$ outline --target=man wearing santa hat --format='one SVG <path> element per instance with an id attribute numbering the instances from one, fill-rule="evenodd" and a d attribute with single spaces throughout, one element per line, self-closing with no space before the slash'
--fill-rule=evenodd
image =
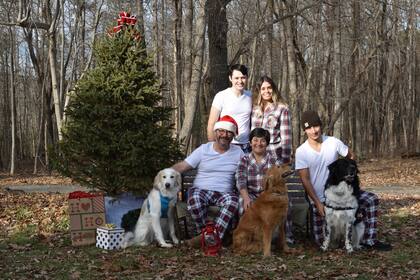
<path id="1" fill-rule="evenodd" d="M 173 168 L 181 173 L 196 168 L 197 174 L 192 187 L 188 191 L 188 197 L 187 201 L 188 209 L 195 223 L 196 227 L 199 233 L 206 225 L 208 205 L 217 205 L 220 209 L 218 216 L 215 220 L 215 225 L 219 233 L 219 237 L 222 239 L 232 219 L 237 214 L 239 203 L 239 199 L 238 194 L 234 191 L 235 177 L 237 166 L 244 154 L 240 147 L 231 143 L 234 138 L 238 133 L 238 126 L 235 120 L 229 116 L 224 116 L 215 123 L 214 128 L 215 141 L 211 141 L 202 145 L 193 151 L 185 160 L 174 165 Z M 200 235 L 190 240 L 186 244 L 195 247 L 199 245 Z"/>

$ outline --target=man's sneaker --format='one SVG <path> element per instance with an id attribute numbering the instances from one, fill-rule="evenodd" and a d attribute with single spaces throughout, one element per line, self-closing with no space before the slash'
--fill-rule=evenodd
<path id="1" fill-rule="evenodd" d="M 392 250 L 392 245 L 379 241 L 376 241 L 373 245 L 363 244 L 362 243 L 363 248 L 371 250 L 385 251 L 389 251 Z"/>
<path id="2" fill-rule="evenodd" d="M 196 236 L 190 239 L 185 241 L 186 246 L 193 248 L 196 248 L 197 249 L 201 247 L 201 235 L 197 235 L 199 236 Z"/>

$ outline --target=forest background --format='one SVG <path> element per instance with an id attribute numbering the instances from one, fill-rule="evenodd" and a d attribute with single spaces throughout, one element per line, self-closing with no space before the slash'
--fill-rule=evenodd
<path id="1" fill-rule="evenodd" d="M 95 66 L 95 58 L 92 54 L 92 46 L 112 28 L 120 11 L 127 11 L 137 15 L 137 27 L 144 36 L 143 42 L 151 58 L 162 89 L 163 104 L 176 108 L 173 112 L 174 133 L 187 153 L 206 140 L 205 130 L 208 114 L 214 95 L 228 86 L 227 66 L 237 63 L 246 64 L 250 70 L 248 88 L 252 89 L 261 75 L 266 74 L 274 78 L 292 113 L 294 149 L 302 142 L 303 137 L 299 124 L 301 111 L 308 109 L 318 110 L 322 116 L 326 132 L 342 139 L 355 150 L 359 158 L 411 155 L 420 153 L 419 67 L 420 53 L 418 48 L 420 24 L 419 9 L 417 0 L 309 0 L 305 1 L 293 0 L 143 0 L 121 1 L 97 0 L 3 0 L 0 4 L 0 170 L 8 170 L 12 175 L 17 169 L 30 167 L 34 172 L 51 166 L 47 146 L 54 146 L 61 137 L 59 129 L 66 120 L 65 109 L 70 102 L 68 93 L 74 90 L 77 82 L 87 71 Z"/>

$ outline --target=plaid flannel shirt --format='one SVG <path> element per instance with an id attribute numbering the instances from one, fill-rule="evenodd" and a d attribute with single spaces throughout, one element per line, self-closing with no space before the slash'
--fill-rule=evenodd
<path id="1" fill-rule="evenodd" d="M 247 188 L 248 193 L 254 197 L 258 196 L 263 190 L 263 178 L 268 168 L 273 167 L 276 163 L 276 158 L 269 151 L 259 165 L 252 153 L 246 155 L 241 159 L 236 172 L 236 185 L 239 190 Z"/>
<path id="2" fill-rule="evenodd" d="M 251 117 L 251 130 L 257 127 L 262 127 L 270 132 L 270 142 L 267 148 L 267 150 L 272 152 L 273 155 L 277 156 L 277 160 L 278 164 L 290 162 L 290 157 L 292 149 L 292 132 L 290 116 L 288 107 L 282 104 L 268 104 L 263 113 L 260 106 L 254 106 Z"/>

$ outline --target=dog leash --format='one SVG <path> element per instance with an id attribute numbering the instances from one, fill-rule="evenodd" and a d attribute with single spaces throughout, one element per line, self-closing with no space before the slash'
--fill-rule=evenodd
<path id="1" fill-rule="evenodd" d="M 283 178 L 287 177 L 291 175 L 295 172 L 295 170 L 292 170 L 285 172 L 280 176 Z"/>

